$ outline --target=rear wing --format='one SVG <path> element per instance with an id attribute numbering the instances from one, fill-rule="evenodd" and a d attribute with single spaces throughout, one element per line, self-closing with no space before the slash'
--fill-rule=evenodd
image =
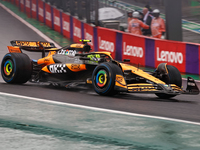
<path id="1" fill-rule="evenodd" d="M 21 51 L 22 49 L 27 51 L 36 52 L 42 52 L 42 57 L 45 57 L 45 52 L 54 51 L 60 50 L 59 49 L 55 47 L 54 43 L 47 42 L 41 41 L 24 41 L 14 40 L 10 42 L 12 46 L 8 46 L 8 49 L 10 53 L 16 52 L 21 53 Z"/>
<path id="2" fill-rule="evenodd" d="M 54 43 L 39 41 L 22 41 L 14 40 L 10 42 L 12 46 L 17 46 L 23 48 L 21 49 L 32 48 L 38 49 L 42 46 L 44 48 L 48 48 L 48 49 L 52 48 L 56 48 L 54 44 Z"/>

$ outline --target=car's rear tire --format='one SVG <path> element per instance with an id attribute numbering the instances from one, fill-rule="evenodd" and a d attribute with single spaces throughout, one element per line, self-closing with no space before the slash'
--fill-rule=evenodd
<path id="1" fill-rule="evenodd" d="M 116 92 L 118 91 L 114 90 L 116 74 L 123 75 L 121 68 L 115 64 L 114 63 L 110 63 L 106 62 L 99 65 L 94 69 L 92 76 L 92 84 L 95 91 L 100 95 L 114 95 L 118 93 Z"/>
<path id="2" fill-rule="evenodd" d="M 32 70 L 32 64 L 30 59 L 26 54 L 22 53 L 9 53 L 4 56 L 4 57 L 1 64 L 1 72 L 2 78 L 3 78 L 5 82 L 13 84 L 21 84 L 25 83 L 31 78 Z"/>
<path id="3" fill-rule="evenodd" d="M 182 85 L 182 78 L 180 73 L 178 69 L 175 67 L 171 65 L 168 65 L 166 66 L 168 71 L 169 79 L 166 84 L 174 84 L 180 87 L 181 89 Z M 171 98 L 177 96 L 175 95 L 160 93 L 156 93 L 156 94 L 159 98 L 166 99 Z M 166 83 L 166 80 L 165 81 Z"/>

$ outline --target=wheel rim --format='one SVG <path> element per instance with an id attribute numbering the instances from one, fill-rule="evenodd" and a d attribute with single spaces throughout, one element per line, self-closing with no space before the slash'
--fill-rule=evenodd
<path id="1" fill-rule="evenodd" d="M 11 60 L 6 60 L 5 64 L 4 65 L 4 74 L 7 76 L 11 76 L 13 71 L 13 64 Z"/>
<path id="2" fill-rule="evenodd" d="M 96 79 L 96 85 L 100 88 L 104 88 L 106 86 L 108 78 L 107 79 L 108 76 L 106 71 L 104 70 L 100 70 L 97 72 Z"/>

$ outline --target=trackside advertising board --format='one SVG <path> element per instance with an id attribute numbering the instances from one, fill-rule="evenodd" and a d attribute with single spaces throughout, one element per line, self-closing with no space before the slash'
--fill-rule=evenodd
<path id="1" fill-rule="evenodd" d="M 98 46 L 98 51 L 99 51 L 111 52 L 112 57 L 115 58 L 116 46 L 116 34 L 117 34 L 115 30 L 108 29 L 99 27 L 97 28 Z"/>
<path id="2" fill-rule="evenodd" d="M 61 33 L 61 20 L 60 11 L 55 8 L 53 8 L 53 12 L 54 22 L 54 30 L 60 33 Z"/>
<path id="3" fill-rule="evenodd" d="M 20 0 L 15 0 L 15 4 L 18 8 L 20 4 Z"/>
<path id="4" fill-rule="evenodd" d="M 122 55 L 123 55 L 122 59 L 130 59 L 130 62 L 135 64 L 139 64 L 138 63 L 143 66 L 145 65 L 145 39 L 144 37 L 140 37 L 130 34 L 126 33 L 128 34 L 123 34 L 123 41 L 122 48 L 123 46 L 123 51 Z"/>
<path id="5" fill-rule="evenodd" d="M 199 72 L 199 60 L 200 62 L 199 57 L 199 44 L 193 44 L 187 43 L 186 46 L 186 70 L 187 73 L 198 74 Z"/>
<path id="6" fill-rule="evenodd" d="M 63 12 L 62 15 L 62 22 L 63 30 L 62 28 L 63 32 L 63 36 L 68 37 L 66 38 L 70 38 L 70 16 Z"/>
<path id="7" fill-rule="evenodd" d="M 81 31 L 82 33 L 81 28 L 81 21 L 80 21 L 77 19 L 73 17 L 73 41 L 78 43 L 82 43 L 78 40 L 82 39 L 82 36 Z"/>
<path id="8" fill-rule="evenodd" d="M 40 22 L 44 22 L 44 2 L 41 0 L 39 0 L 38 3 L 38 19 Z"/>
<path id="9" fill-rule="evenodd" d="M 94 31 L 93 27 L 88 24 L 84 23 L 84 38 L 88 40 L 90 40 L 92 41 L 87 43 L 91 46 L 91 48 L 92 50 L 90 51 L 94 51 Z"/>
<path id="10" fill-rule="evenodd" d="M 51 14 L 52 16 L 51 6 L 49 4 L 45 3 L 45 24 L 51 28 L 52 28 L 52 17 Z"/>
<path id="11" fill-rule="evenodd" d="M 99 27 L 93 27 L 65 13 L 61 12 L 55 8 L 46 3 L 42 0 L 9 0 L 10 3 L 14 2 L 19 7 L 21 12 L 26 12 L 28 16 L 31 14 L 32 18 L 38 19 L 41 22 L 45 22 L 46 25 L 61 33 L 66 37 L 71 39 L 76 43 L 80 43 L 79 40 L 83 38 L 88 39 L 93 41 L 89 43 L 93 50 L 98 51 L 111 52 L 112 57 L 117 60 L 130 59 L 131 63 L 138 64 L 138 63 L 143 66 L 147 66 L 156 68 L 160 63 L 166 63 L 173 66 L 177 67 L 180 72 L 195 74 L 200 74 L 200 44 L 181 42 L 172 41 L 153 38 L 143 36 L 139 36 L 128 33 L 122 32 L 115 30 Z"/>
<path id="12" fill-rule="evenodd" d="M 31 17 L 31 4 L 30 0 L 25 0 L 25 11 L 28 17 Z"/>
<path id="13" fill-rule="evenodd" d="M 25 0 L 20 0 L 20 10 L 21 12 L 25 12 L 25 6 L 24 3 L 25 5 Z"/>
<path id="14" fill-rule="evenodd" d="M 35 19 L 37 19 L 37 8 L 38 8 L 37 4 L 37 0 L 31 0 L 31 17 Z"/>
<path id="15" fill-rule="evenodd" d="M 184 43 L 171 41 L 165 40 L 155 40 L 155 67 L 156 67 L 161 63 L 167 63 L 168 65 L 172 65 L 178 68 L 180 72 L 185 72 L 186 58 L 186 44 Z"/>

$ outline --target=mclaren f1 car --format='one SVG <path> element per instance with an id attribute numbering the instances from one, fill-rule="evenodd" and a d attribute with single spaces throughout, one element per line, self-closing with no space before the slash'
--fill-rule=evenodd
<path id="1" fill-rule="evenodd" d="M 181 74 L 177 68 L 166 63 L 160 63 L 154 72 L 147 72 L 140 69 L 129 64 L 130 60 L 126 59 L 121 62 L 114 60 L 109 52 L 90 52 L 92 47 L 88 44 L 89 40 L 80 40 L 82 44 L 74 44 L 61 48 L 56 48 L 53 43 L 37 41 L 18 41 L 11 41 L 12 46 L 8 46 L 9 53 L 6 54 L 3 59 L 1 65 L 1 75 L 5 82 L 12 84 L 22 84 L 27 82 L 27 81 L 36 83 L 41 82 L 46 82 L 71 88 L 80 84 L 92 85 L 93 89 L 100 95 L 113 95 L 120 92 L 141 93 L 153 93 L 162 98 L 170 98 L 180 94 L 199 94 L 199 90 L 193 78 L 188 77 L 187 82 L 187 87 L 183 91 Z M 24 50 L 28 51 L 41 52 L 42 54 L 42 58 L 35 60 L 30 59 L 28 55 L 22 52 Z"/>

